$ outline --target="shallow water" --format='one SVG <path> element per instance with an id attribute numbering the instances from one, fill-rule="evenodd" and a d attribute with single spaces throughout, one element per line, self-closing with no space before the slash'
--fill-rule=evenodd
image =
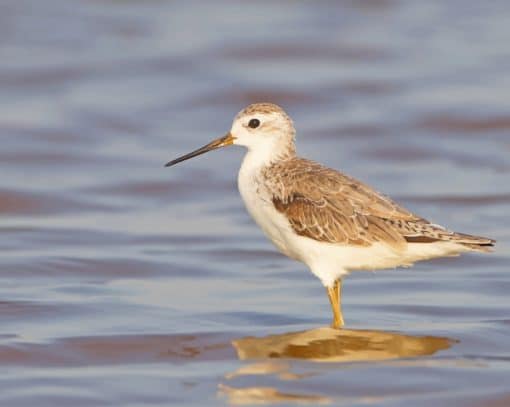
<path id="1" fill-rule="evenodd" d="M 510 54 L 508 50 L 510 7 L 507 2 L 421 1 L 261 2 L 250 4 L 226 1 L 213 2 L 13 0 L 0 3 L 0 229 L 0 406 L 107 405 L 213 405 L 257 403 L 414 406 L 423 405 L 507 405 L 510 401 L 510 319 L 509 315 L 510 203 Z M 323 287 L 304 267 L 278 254 L 245 213 L 234 182 L 243 152 L 233 149 L 212 153 L 168 170 L 162 164 L 226 132 L 235 113 L 249 103 L 263 100 L 281 103 L 296 120 L 299 153 L 345 171 L 375 186 L 422 216 L 461 231 L 497 238 L 497 251 L 490 255 L 471 255 L 419 264 L 412 268 L 351 275 L 344 283 L 344 307 L 347 329 L 339 333 L 326 328 L 331 314 Z"/>

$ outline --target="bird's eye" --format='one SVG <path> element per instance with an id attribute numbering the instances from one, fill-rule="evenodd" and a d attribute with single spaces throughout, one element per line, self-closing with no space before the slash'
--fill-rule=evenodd
<path id="1" fill-rule="evenodd" d="M 259 120 L 255 118 L 249 121 L 248 126 L 253 129 L 257 128 L 260 124 L 260 120 Z"/>

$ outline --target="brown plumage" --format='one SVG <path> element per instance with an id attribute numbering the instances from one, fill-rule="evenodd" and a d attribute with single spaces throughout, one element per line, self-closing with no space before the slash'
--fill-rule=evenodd
<path id="1" fill-rule="evenodd" d="M 275 208 L 287 217 L 294 231 L 299 235 L 323 242 L 368 246 L 376 242 L 383 242 L 397 249 L 404 249 L 408 242 L 425 244 L 440 241 L 450 241 L 464 245 L 476 250 L 485 251 L 494 245 L 495 241 L 487 238 L 452 232 L 415 215 L 366 185 L 350 177 L 312 161 L 296 157 L 292 157 L 267 167 L 264 174 L 267 179 Z"/>

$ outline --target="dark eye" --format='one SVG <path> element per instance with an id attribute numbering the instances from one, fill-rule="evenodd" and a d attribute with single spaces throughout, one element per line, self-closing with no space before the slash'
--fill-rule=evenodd
<path id="1" fill-rule="evenodd" d="M 254 118 L 249 121 L 248 126 L 253 129 L 257 128 L 260 124 L 260 121 L 258 119 Z"/>

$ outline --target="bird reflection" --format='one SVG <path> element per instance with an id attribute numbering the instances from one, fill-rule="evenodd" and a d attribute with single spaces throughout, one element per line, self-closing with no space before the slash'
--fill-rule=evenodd
<path id="1" fill-rule="evenodd" d="M 390 332 L 367 330 L 339 330 L 326 327 L 310 330 L 263 337 L 246 337 L 233 340 L 232 344 L 240 360 L 251 360 L 255 362 L 244 366 L 224 377 L 229 380 L 242 376 L 271 375 L 283 380 L 298 380 L 317 373 L 312 372 L 299 374 L 291 372 L 293 359 L 325 363 L 366 362 L 418 357 L 432 355 L 441 350 L 449 349 L 455 341 L 444 337 L 416 336 Z M 329 398 L 318 395 L 283 393 L 272 387 L 262 387 L 254 386 L 238 388 L 221 384 L 220 393 L 227 396 L 231 404 L 239 404 L 291 402 L 319 404 L 332 402 Z"/>
<path id="2" fill-rule="evenodd" d="M 452 341 L 446 338 L 427 336 L 414 336 L 382 331 L 335 329 L 326 327 L 305 331 L 260 337 L 248 337 L 235 340 L 232 343 L 240 360 L 252 359 L 279 358 L 304 359 L 320 362 L 337 362 L 372 361 L 430 355 L 451 346 Z"/>

